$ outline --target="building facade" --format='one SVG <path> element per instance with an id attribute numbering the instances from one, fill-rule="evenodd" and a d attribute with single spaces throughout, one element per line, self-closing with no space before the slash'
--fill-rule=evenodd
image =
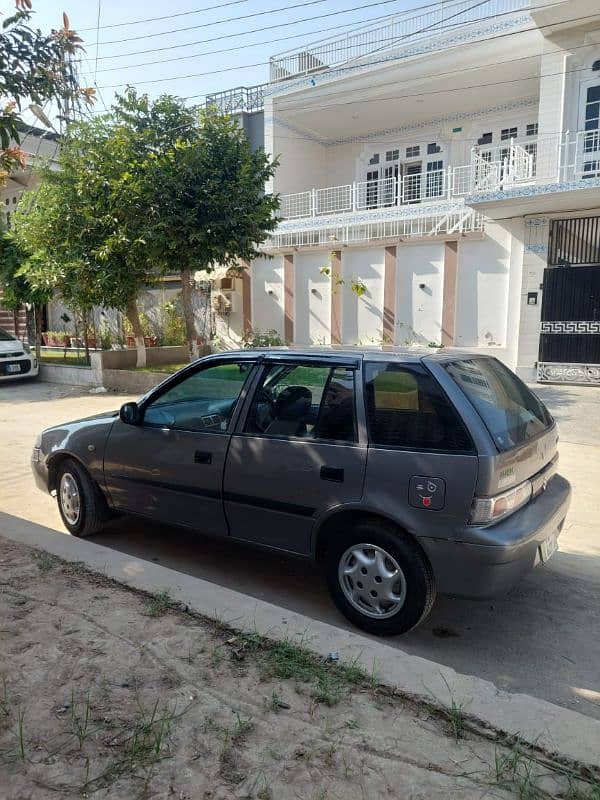
<path id="1" fill-rule="evenodd" d="M 479 5 L 457 0 L 379 20 L 375 24 L 272 57 L 269 83 L 246 91 L 256 100 L 252 110 L 232 106 L 229 110 L 262 118 L 265 150 L 281 159 L 270 189 L 280 194 L 282 220 L 243 280 L 226 284 L 238 315 L 230 323 L 233 339 L 248 328 L 276 331 L 285 342 L 301 344 L 430 344 L 492 352 L 528 379 L 600 382 L 600 7 L 592 0 L 529 3 L 522 0 L 493 0 Z M 210 99 L 219 106 L 225 92 Z"/>

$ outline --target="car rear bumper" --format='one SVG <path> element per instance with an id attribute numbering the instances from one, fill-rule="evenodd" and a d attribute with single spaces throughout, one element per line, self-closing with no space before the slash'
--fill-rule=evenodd
<path id="1" fill-rule="evenodd" d="M 504 594 L 512 588 L 532 569 L 542 563 L 541 549 L 544 542 L 560 535 L 570 503 L 571 489 L 569 482 L 557 474 L 548 484 L 547 488 L 527 505 L 498 524 L 484 528 L 469 528 L 469 538 L 479 538 L 479 543 L 424 537 L 418 538 L 429 559 L 435 575 L 438 592 L 476 598 L 489 598 Z"/>

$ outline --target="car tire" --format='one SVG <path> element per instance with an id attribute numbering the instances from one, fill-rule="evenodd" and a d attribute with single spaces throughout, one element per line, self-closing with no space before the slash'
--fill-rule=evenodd
<path id="1" fill-rule="evenodd" d="M 371 521 L 357 523 L 347 535 L 337 537 L 327 550 L 327 580 L 332 599 L 340 611 L 359 628 L 377 636 L 388 636 L 406 633 L 419 625 L 429 614 L 434 603 L 436 594 L 434 577 L 426 557 L 408 535 L 390 525 Z"/>
<path id="2" fill-rule="evenodd" d="M 109 511 L 105 500 L 99 488 L 86 471 L 78 462 L 72 459 L 66 459 L 59 464 L 56 479 L 56 493 L 59 511 L 64 525 L 73 536 L 82 537 L 90 536 L 102 528 L 109 517 Z"/>

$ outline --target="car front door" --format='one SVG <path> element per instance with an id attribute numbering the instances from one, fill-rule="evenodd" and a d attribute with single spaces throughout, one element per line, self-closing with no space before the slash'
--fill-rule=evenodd
<path id="1" fill-rule="evenodd" d="M 360 500 L 362 495 L 367 453 L 362 424 L 357 413 L 356 393 L 359 385 L 360 359 L 348 359 L 320 362 L 308 359 L 272 356 L 265 359 L 253 396 L 247 400 L 247 410 L 232 437 L 226 464 L 224 483 L 225 510 L 231 535 L 236 538 L 304 554 L 310 553 L 312 532 L 316 518 L 335 507 Z"/>
<path id="2" fill-rule="evenodd" d="M 194 370 L 184 373 L 149 397 L 141 406 L 141 425 L 128 425 L 117 419 L 112 429 L 105 450 L 104 467 L 106 487 L 116 508 L 150 517 L 168 523 L 183 525 L 214 535 L 227 535 L 227 524 L 224 516 L 222 490 L 223 471 L 233 423 L 249 376 L 254 365 L 253 360 L 242 358 L 206 362 Z"/>

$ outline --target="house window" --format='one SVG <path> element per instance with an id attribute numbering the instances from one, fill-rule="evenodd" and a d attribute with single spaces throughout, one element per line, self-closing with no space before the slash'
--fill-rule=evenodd
<path id="1" fill-rule="evenodd" d="M 430 155 L 438 153 L 441 151 L 441 147 L 436 143 L 435 142 L 433 143 L 429 143 L 427 146 L 427 154 Z"/>
<path id="2" fill-rule="evenodd" d="M 591 87 L 587 88 L 585 110 L 585 129 L 586 133 L 584 137 L 583 148 L 584 154 L 594 157 L 583 162 L 583 178 L 596 177 L 600 174 L 600 85 Z"/>
<path id="3" fill-rule="evenodd" d="M 374 165 L 379 164 L 379 154 L 377 153 L 370 158 L 369 164 Z"/>
<path id="4" fill-rule="evenodd" d="M 510 128 L 506 128 L 501 130 L 501 140 L 508 140 L 514 138 L 516 138 L 518 130 L 517 127 L 512 127 Z"/>
<path id="5" fill-rule="evenodd" d="M 491 144 L 492 142 L 493 136 L 492 132 L 488 132 L 483 134 L 482 135 L 477 141 L 478 145 L 482 145 Z"/>
<path id="6" fill-rule="evenodd" d="M 531 123 L 533 124 L 528 124 L 526 127 L 526 135 L 529 136 L 537 136 L 538 134 L 538 123 Z"/>
<path id="7" fill-rule="evenodd" d="M 406 148 L 406 158 L 412 158 L 419 157 L 420 153 L 420 146 L 412 146 Z"/>
<path id="8" fill-rule="evenodd" d="M 386 161 L 397 161 L 399 158 L 399 150 L 397 149 L 393 149 L 395 150 L 386 151 Z"/>
<path id="9" fill-rule="evenodd" d="M 427 172 L 426 179 L 426 198 L 433 198 L 442 196 L 443 192 L 443 179 L 444 175 L 443 170 L 443 161 L 441 160 L 428 162 L 426 168 Z"/>
<path id="10" fill-rule="evenodd" d="M 596 60 L 593 64 L 592 67 L 592 71 L 600 71 L 600 60 Z"/>

